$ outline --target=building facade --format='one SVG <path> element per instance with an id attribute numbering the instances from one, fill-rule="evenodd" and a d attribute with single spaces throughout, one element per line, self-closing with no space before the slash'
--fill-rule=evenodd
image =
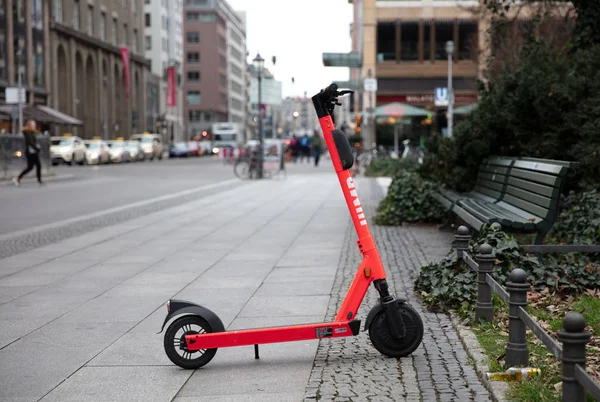
<path id="1" fill-rule="evenodd" d="M 60 127 L 61 131 L 69 131 L 84 138 L 101 137 L 107 139 L 129 136 L 146 130 L 146 77 L 149 65 L 144 56 L 143 39 L 144 35 L 143 10 L 144 0 L 105 1 L 101 3 L 83 0 L 52 0 L 43 4 L 50 4 L 50 54 L 52 74 L 49 78 L 52 89 L 50 99 L 51 106 L 84 122 L 82 127 Z M 122 58 L 124 47 L 130 57 Z"/>
<path id="2" fill-rule="evenodd" d="M 22 87 L 26 90 L 26 103 L 31 105 L 36 104 L 47 105 L 50 91 L 50 84 L 49 31 L 49 6 L 47 2 L 40 0 L 0 0 L 0 44 L 0 104 L 5 104 L 5 88 L 10 87 L 16 87 L 21 76 Z M 1 110 L 6 113 L 0 121 L 1 129 L 11 133 L 10 105 Z M 25 116 L 34 118 L 37 116 Z"/>
<path id="3" fill-rule="evenodd" d="M 183 61 L 183 0 L 144 0 L 144 49 L 146 58 L 150 60 L 151 66 L 151 74 L 158 78 L 158 97 L 154 111 L 158 105 L 158 111 L 148 119 L 150 126 L 161 132 L 170 141 L 177 141 L 184 140 L 183 99 L 182 83 Z M 174 99 L 175 105 L 167 104 L 167 95 L 169 88 L 167 68 L 174 67 L 175 71 L 174 89 L 175 95 Z M 153 98 L 148 99 L 153 102 Z"/>
<path id="4" fill-rule="evenodd" d="M 247 78 L 246 67 L 246 32 L 244 15 L 236 12 L 223 0 L 187 0 L 184 6 L 184 84 L 185 102 L 184 117 L 188 135 L 193 136 L 199 135 L 203 131 L 210 131 L 214 122 L 235 122 L 244 127 L 246 120 Z"/>
<path id="5" fill-rule="evenodd" d="M 368 117 L 376 106 L 397 102 L 403 103 L 431 110 L 443 128 L 446 124 L 445 108 L 436 107 L 434 101 L 434 89 L 448 87 L 448 58 L 445 48 L 446 42 L 453 41 L 455 46 L 453 57 L 453 86 L 455 97 L 455 106 L 469 105 L 477 101 L 476 81 L 480 73 L 479 58 L 483 35 L 480 35 L 480 17 L 473 9 L 479 6 L 479 1 L 450 1 L 424 0 L 403 2 L 387 0 L 349 0 L 354 6 L 354 22 L 351 29 L 353 51 L 359 54 L 362 64 L 361 68 L 351 68 L 351 79 L 360 83 L 366 78 L 374 78 L 378 81 L 376 94 L 363 91 L 356 106 Z M 374 142 L 372 130 L 367 143 Z"/>

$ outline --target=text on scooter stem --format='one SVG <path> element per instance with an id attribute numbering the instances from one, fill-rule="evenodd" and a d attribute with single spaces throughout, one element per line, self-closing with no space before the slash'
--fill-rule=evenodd
<path id="1" fill-rule="evenodd" d="M 350 195 L 354 198 L 353 203 L 358 218 L 362 227 L 368 224 L 365 218 L 357 192 L 355 188 L 354 182 L 352 177 L 348 177 L 346 181 L 347 186 L 350 191 Z"/>

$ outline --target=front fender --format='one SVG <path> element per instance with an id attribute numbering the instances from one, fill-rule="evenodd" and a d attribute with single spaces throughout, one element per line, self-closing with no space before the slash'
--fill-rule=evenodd
<path id="1" fill-rule="evenodd" d="M 378 313 L 384 309 L 384 306 L 381 304 L 376 304 L 370 311 L 366 319 L 364 329 L 366 332 L 370 326 L 371 323 L 374 319 L 377 314 Z"/>
<path id="2" fill-rule="evenodd" d="M 225 330 L 223 323 L 217 315 L 207 308 L 190 302 L 175 299 L 171 299 L 168 303 L 170 307 L 170 311 L 167 315 L 158 334 L 160 334 L 163 330 L 168 321 L 175 317 L 187 315 L 195 315 L 199 316 L 208 322 L 213 332 L 224 332 Z"/>

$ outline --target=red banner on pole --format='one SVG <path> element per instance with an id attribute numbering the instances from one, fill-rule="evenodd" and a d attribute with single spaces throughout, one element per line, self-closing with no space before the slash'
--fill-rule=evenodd
<path id="1" fill-rule="evenodd" d="M 167 68 L 167 86 L 168 84 L 166 100 L 167 107 L 172 107 L 176 106 L 176 89 L 175 91 L 176 85 L 175 81 L 176 79 L 176 73 L 175 68 L 176 67 L 172 66 Z"/>
<path id="2" fill-rule="evenodd" d="M 120 48 L 124 69 L 124 77 L 126 94 L 126 98 L 129 99 L 130 95 L 130 76 L 129 55 L 128 48 L 126 47 L 122 47 Z"/>

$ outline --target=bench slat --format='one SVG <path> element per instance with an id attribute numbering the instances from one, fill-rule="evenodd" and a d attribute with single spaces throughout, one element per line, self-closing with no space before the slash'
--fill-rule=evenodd
<path id="1" fill-rule="evenodd" d="M 476 191 L 481 187 L 491 189 L 499 192 L 503 192 L 502 191 L 504 187 L 503 183 L 496 182 L 490 181 L 482 181 L 476 185 L 474 190 Z"/>
<path id="2" fill-rule="evenodd" d="M 508 167 L 498 166 L 484 166 L 486 165 L 482 166 L 481 167 L 479 171 L 482 172 L 494 174 L 506 175 L 508 173 L 509 169 Z"/>
<path id="3" fill-rule="evenodd" d="M 487 203 L 469 199 L 460 201 L 460 206 L 468 210 L 468 211 L 481 218 L 485 217 L 490 222 L 496 221 L 502 224 L 503 227 L 511 227 L 517 229 L 522 229 L 528 231 L 533 231 L 536 227 L 535 223 L 528 220 L 528 219 L 516 214 L 513 212 L 500 207 L 496 204 Z"/>
<path id="4" fill-rule="evenodd" d="M 527 190 L 511 186 L 507 186 L 507 190 L 506 191 L 507 195 L 511 195 L 545 209 L 552 209 L 555 205 L 555 200 L 550 198 L 539 195 Z"/>
<path id="5" fill-rule="evenodd" d="M 508 185 L 535 192 L 537 194 L 547 197 L 552 198 L 559 197 L 559 189 L 556 187 L 547 186 L 529 181 L 528 181 L 514 177 L 510 177 L 508 181 Z"/>
<path id="6" fill-rule="evenodd" d="M 519 169 L 513 169 L 510 174 L 510 177 L 515 177 L 520 178 L 526 181 L 531 181 L 543 184 L 554 187 L 560 187 L 561 178 L 557 176 L 546 174 Z"/>
<path id="7" fill-rule="evenodd" d="M 516 197 L 509 194 L 506 194 L 504 197 L 503 202 L 514 206 L 544 219 L 549 215 L 549 210 Z"/>
<path id="8" fill-rule="evenodd" d="M 566 174 L 567 169 L 563 166 L 559 165 L 540 162 L 536 161 L 520 160 L 516 160 L 513 166 L 513 169 L 524 169 L 532 171 L 550 174 L 559 176 Z"/>
<path id="9" fill-rule="evenodd" d="M 454 205 L 452 211 L 458 216 L 462 219 L 470 226 L 475 229 L 475 230 L 480 231 L 484 223 L 470 214 L 464 209 L 458 206 L 459 205 Z"/>
<path id="10" fill-rule="evenodd" d="M 436 199 L 447 211 L 453 204 L 453 202 L 443 196 L 442 194 L 438 193 L 433 193 L 432 195 L 434 199 Z"/>
<path id="11" fill-rule="evenodd" d="M 477 189 L 477 192 L 488 196 L 491 197 L 496 200 L 500 199 L 501 193 L 501 192 L 490 189 L 487 189 L 482 187 Z"/>

